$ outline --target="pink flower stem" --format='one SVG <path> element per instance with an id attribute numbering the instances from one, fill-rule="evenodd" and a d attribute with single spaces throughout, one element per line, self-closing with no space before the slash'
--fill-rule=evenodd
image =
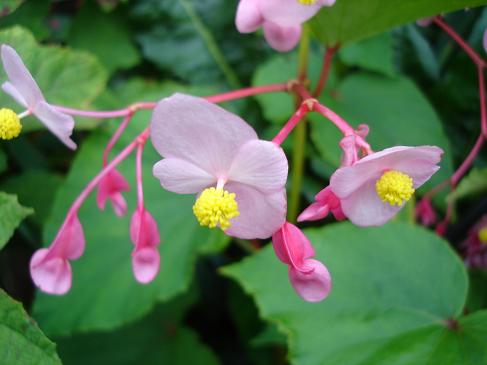
<path id="1" fill-rule="evenodd" d="M 143 186 L 142 163 L 142 157 L 145 144 L 147 138 L 141 138 L 139 142 L 137 147 L 136 158 L 136 173 L 137 187 L 138 209 L 141 210 L 144 208 L 144 201 Z"/>
<path id="2" fill-rule="evenodd" d="M 153 102 L 139 102 L 127 107 L 123 109 L 114 110 L 110 111 L 88 111 L 70 108 L 65 107 L 61 106 L 54 106 L 57 110 L 63 113 L 76 116 L 81 116 L 106 119 L 126 116 L 135 112 L 142 109 L 154 109 L 157 103 Z"/>
<path id="3" fill-rule="evenodd" d="M 131 120 L 133 116 L 133 112 L 127 114 L 124 118 L 115 132 L 110 139 L 104 151 L 103 156 L 103 166 L 106 166 L 108 163 L 108 157 L 110 152 L 115 144 L 118 140 L 128 124 Z"/>
<path id="4" fill-rule="evenodd" d="M 284 91 L 288 91 L 288 83 L 282 83 L 278 84 L 272 84 L 254 87 L 245 88 L 225 93 L 204 97 L 208 101 L 214 103 L 219 103 L 232 100 L 239 99 L 249 96 L 266 93 Z"/>
<path id="5" fill-rule="evenodd" d="M 454 189 L 460 180 L 468 170 L 481 149 L 485 141 L 482 134 L 478 137 L 474 146 L 470 152 L 467 157 L 460 166 L 455 172 L 449 180 Z"/>
<path id="6" fill-rule="evenodd" d="M 485 83 L 484 78 L 483 67 L 481 66 L 477 66 L 478 70 L 479 95 L 480 102 L 481 120 L 481 132 L 483 135 L 486 140 L 487 138 L 487 115 L 485 89 Z"/>
<path id="7" fill-rule="evenodd" d="M 306 115 L 310 111 L 308 103 L 302 103 L 298 109 L 291 118 L 287 121 L 285 125 L 273 139 L 272 142 L 276 143 L 277 145 L 281 145 L 286 138 L 287 138 L 290 133 L 296 126 Z"/>
<path id="8" fill-rule="evenodd" d="M 119 164 L 137 147 L 141 144 L 141 141 L 146 141 L 149 136 L 149 128 L 147 128 L 142 132 L 128 145 L 106 166 L 89 182 L 83 190 L 78 196 L 71 206 L 64 221 L 63 226 L 68 222 L 71 217 L 76 214 L 78 210 L 84 202 L 88 196 L 96 187 L 103 178 L 109 173 Z"/>
<path id="9" fill-rule="evenodd" d="M 472 49 L 468 43 L 445 22 L 443 20 L 441 17 L 437 16 L 437 17 L 433 18 L 434 23 L 437 25 L 451 37 L 467 54 L 478 67 L 486 67 L 487 65 L 485 61 L 480 57 L 476 51 Z"/>
<path id="10" fill-rule="evenodd" d="M 338 50 L 339 46 L 333 46 L 335 47 L 330 47 L 326 49 L 324 57 L 323 65 L 318 83 L 313 93 L 311 94 L 315 97 L 319 97 L 321 94 L 323 90 L 326 85 L 331 65 L 332 59 L 336 51 Z"/>

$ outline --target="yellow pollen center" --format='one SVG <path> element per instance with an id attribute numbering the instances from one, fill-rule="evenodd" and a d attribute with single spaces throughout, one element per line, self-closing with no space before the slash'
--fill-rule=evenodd
<path id="1" fill-rule="evenodd" d="M 214 228 L 218 226 L 224 231 L 231 226 L 230 220 L 235 217 L 239 216 L 238 205 L 235 199 L 235 194 L 219 188 L 212 187 L 204 190 L 200 195 L 193 206 L 193 211 L 200 225 Z"/>
<path id="2" fill-rule="evenodd" d="M 20 134 L 22 127 L 20 120 L 18 116 L 15 112 L 10 109 L 2 108 L 0 111 L 0 139 L 9 140 L 15 138 Z"/>
<path id="3" fill-rule="evenodd" d="M 398 171 L 392 170 L 384 173 L 376 183 L 376 191 L 378 195 L 383 202 L 388 203 L 393 206 L 396 205 L 401 205 L 409 200 L 413 194 L 415 190 L 413 187 L 413 180 L 408 175 Z"/>
<path id="4" fill-rule="evenodd" d="M 478 233 L 478 237 L 481 243 L 486 244 L 487 246 L 487 227 L 483 227 L 485 228 L 480 229 Z"/>
<path id="5" fill-rule="evenodd" d="M 299 3 L 305 5 L 311 5 L 315 4 L 318 0 L 298 0 Z"/>

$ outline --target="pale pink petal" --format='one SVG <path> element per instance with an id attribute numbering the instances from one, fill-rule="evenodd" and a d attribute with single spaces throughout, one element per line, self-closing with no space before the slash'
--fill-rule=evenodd
<path id="1" fill-rule="evenodd" d="M 165 189 L 173 192 L 182 194 L 197 193 L 209 186 L 216 184 L 217 178 L 191 163 L 178 158 L 166 158 L 154 164 L 153 171 L 153 175 L 160 180 L 161 184 Z"/>
<path id="2" fill-rule="evenodd" d="M 341 166 L 350 166 L 354 164 L 358 159 L 357 149 L 355 136 L 353 135 L 343 137 L 339 144 L 343 151 L 343 153 L 341 161 Z"/>
<path id="3" fill-rule="evenodd" d="M 36 251 L 30 262 L 30 271 L 32 279 L 37 287 L 44 292 L 51 294 L 61 295 L 70 290 L 72 278 L 71 266 L 67 260 L 59 257 L 55 257 L 50 259 L 45 260 L 49 250 L 45 248 Z"/>
<path id="4" fill-rule="evenodd" d="M 314 256 L 314 249 L 307 238 L 300 229 L 288 222 L 285 222 L 279 230 L 273 234 L 272 239 L 273 247 L 277 257 L 283 262 L 293 267 L 297 270 L 303 270 L 305 259 Z"/>
<path id="5" fill-rule="evenodd" d="M 137 209 L 132 216 L 130 227 L 130 236 L 133 243 L 136 247 L 136 250 L 147 247 L 152 247 L 157 246 L 160 242 L 160 236 L 156 221 L 148 211 L 144 209 Z"/>
<path id="6" fill-rule="evenodd" d="M 285 190 L 270 194 L 265 194 L 249 186 L 242 184 L 230 182 L 225 187 L 225 189 L 236 194 L 236 199 L 240 215 L 230 221 L 232 225 L 224 232 L 228 235 L 245 239 L 264 239 L 269 237 L 281 227 L 285 221 L 287 203 L 286 202 Z"/>
<path id="7" fill-rule="evenodd" d="M 274 191 L 282 190 L 286 183 L 288 171 L 288 164 L 287 159 L 282 149 L 276 143 L 260 140 L 254 140 L 246 143 L 242 146 L 235 157 L 228 174 L 228 178 L 230 181 L 242 183 L 253 187 L 265 193 L 276 192 Z"/>
<path id="8" fill-rule="evenodd" d="M 321 202 L 316 202 L 314 203 L 313 203 L 309 206 L 298 216 L 297 220 L 298 222 L 309 221 L 314 221 L 322 219 L 326 217 L 329 213 L 329 205 Z"/>
<path id="9" fill-rule="evenodd" d="M 307 259 L 305 265 L 306 271 L 299 271 L 290 266 L 289 269 L 289 276 L 291 284 L 300 297 L 309 302 L 317 302 L 326 298 L 330 293 L 332 286 L 332 282 L 331 277 L 326 267 L 319 261 L 312 259 Z"/>
<path id="10" fill-rule="evenodd" d="M 240 0 L 239 4 L 237 9 L 235 22 L 237 30 L 241 33 L 248 33 L 256 31 L 263 23 L 263 19 L 258 8 L 257 0 Z"/>
<path id="11" fill-rule="evenodd" d="M 48 258 L 60 257 L 64 259 L 75 260 L 82 256 L 85 248 L 85 239 L 83 229 L 77 215 L 73 215 L 64 223 L 51 245 L 49 251 Z"/>
<path id="12" fill-rule="evenodd" d="M 153 114 L 151 124 L 151 134 L 152 142 L 157 151 L 165 158 L 177 158 L 188 161 L 212 175 L 219 177 L 227 172 L 235 155 L 244 143 L 257 137 L 256 133 L 247 123 L 237 116 L 201 98 L 180 94 L 176 94 L 164 99 L 159 102 Z"/>
<path id="13" fill-rule="evenodd" d="M 128 183 L 121 173 L 116 170 L 112 170 L 100 181 L 96 198 L 97 204 L 100 210 L 104 210 L 107 200 L 110 200 L 112 205 L 115 212 L 118 216 L 122 216 L 126 214 L 127 206 L 126 202 L 121 192 L 129 191 L 130 187 Z"/>
<path id="14" fill-rule="evenodd" d="M 28 108 L 28 106 L 25 100 L 18 90 L 9 82 L 4 82 L 2 85 L 2 90 L 6 93 L 10 95 L 14 100 L 21 105 L 26 108 Z"/>
<path id="15" fill-rule="evenodd" d="M 315 15 L 320 9 L 325 4 L 320 2 L 312 5 L 304 5 L 296 0 L 266 0 L 262 1 L 259 1 L 259 8 L 262 15 L 266 21 L 270 21 L 280 26 L 289 27 L 301 24 Z M 330 1 L 326 1 L 326 5 L 329 5 Z"/>
<path id="16" fill-rule="evenodd" d="M 70 138 L 75 124 L 73 118 L 70 116 L 60 112 L 44 101 L 41 101 L 36 104 L 33 110 L 33 114 L 55 135 L 68 147 L 72 149 L 76 149 L 76 145 Z"/>
<path id="17" fill-rule="evenodd" d="M 25 101 L 29 108 L 33 108 L 40 102 L 45 100 L 37 84 L 28 70 L 25 66 L 21 58 L 13 48 L 5 44 L 1 46 L 1 56 L 4 68 L 10 82 Z"/>
<path id="18" fill-rule="evenodd" d="M 403 206 L 393 206 L 387 203 L 382 202 L 377 194 L 375 186 L 376 182 L 375 180 L 370 180 L 364 184 L 350 195 L 347 197 L 341 200 L 341 204 L 343 212 L 353 224 L 360 226 L 379 226 L 384 224 L 394 216 Z"/>
<path id="19" fill-rule="evenodd" d="M 301 36 L 301 25 L 294 25 L 285 27 L 276 24 L 270 21 L 265 21 L 263 25 L 264 33 L 265 38 L 271 47 L 278 51 L 282 52 L 286 52 L 292 50 L 298 43 Z"/>
<path id="20" fill-rule="evenodd" d="M 110 196 L 110 201 L 112 205 L 112 207 L 115 213 L 118 217 L 120 217 L 124 216 L 127 212 L 127 204 L 125 199 L 122 194 L 118 192 L 119 193 L 115 193 Z"/>
<path id="21" fill-rule="evenodd" d="M 160 267 L 160 255 L 157 249 L 150 247 L 146 247 L 139 250 L 135 250 L 132 255 L 132 266 L 134 275 L 136 279 L 139 283 L 146 284 L 150 282 L 155 278 L 159 271 Z"/>

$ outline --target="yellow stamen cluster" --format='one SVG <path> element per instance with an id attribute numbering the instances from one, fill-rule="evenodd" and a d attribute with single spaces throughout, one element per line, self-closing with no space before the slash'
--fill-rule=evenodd
<path id="1" fill-rule="evenodd" d="M 485 228 L 480 229 L 478 233 L 478 237 L 481 243 L 486 244 L 487 244 L 487 227 L 483 227 Z"/>
<path id="2" fill-rule="evenodd" d="M 0 139 L 7 140 L 15 138 L 20 134 L 22 127 L 20 120 L 18 116 L 15 112 L 10 109 L 2 108 L 0 111 Z"/>
<path id="3" fill-rule="evenodd" d="M 298 0 L 298 2 L 304 5 L 311 5 L 315 4 L 318 0 Z"/>
<path id="4" fill-rule="evenodd" d="M 376 191 L 378 195 L 383 202 L 388 203 L 393 206 L 396 205 L 401 205 L 409 200 L 413 194 L 415 190 L 413 187 L 413 180 L 408 175 L 398 171 L 392 170 L 384 173 L 376 183 Z"/>
<path id="5" fill-rule="evenodd" d="M 235 194 L 219 188 L 212 187 L 204 190 L 196 201 L 193 207 L 193 211 L 200 225 L 212 228 L 219 226 L 222 230 L 225 230 L 231 226 L 230 220 L 235 217 L 239 216 L 238 205 L 235 199 Z"/>

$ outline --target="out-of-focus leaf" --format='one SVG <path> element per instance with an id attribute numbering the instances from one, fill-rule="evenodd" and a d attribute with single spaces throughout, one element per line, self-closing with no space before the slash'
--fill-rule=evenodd
<path id="1" fill-rule="evenodd" d="M 32 218 L 41 227 L 48 219 L 55 195 L 63 180 L 60 175 L 43 170 L 31 170 L 19 175 L 10 176 L 0 184 L 0 189 L 8 193 L 17 195 L 19 200 L 22 204 L 33 208 L 35 213 Z M 42 185 L 42 194 L 38 189 Z"/>
<path id="2" fill-rule="evenodd" d="M 140 58 L 137 50 L 131 39 L 131 34 L 123 17 L 118 13 L 105 14 L 93 4 L 88 2 L 81 9 L 75 18 L 68 39 L 68 43 L 71 47 L 88 51 L 97 56 L 100 61 L 110 73 L 121 68 L 129 68 L 135 65 L 139 62 Z"/>
<path id="3" fill-rule="evenodd" d="M 310 22 L 311 28 L 321 42 L 329 46 L 346 44 L 363 39 L 390 29 L 422 18 L 465 8 L 485 5 L 485 0 L 431 0 L 427 1 L 419 0 L 372 0 L 368 1 L 356 0 L 337 1 L 332 7 L 324 7 Z"/>
<path id="4" fill-rule="evenodd" d="M 437 79 L 439 76 L 439 64 L 437 58 L 428 42 L 424 37 L 418 30 L 416 26 L 412 25 L 405 26 L 406 33 L 413 47 L 417 54 L 417 57 L 426 74 L 432 79 Z"/>
<path id="5" fill-rule="evenodd" d="M 452 172 L 452 163 L 449 143 L 437 114 L 428 101 L 411 81 L 403 77 L 391 78 L 363 73 L 350 76 L 343 81 L 336 91 L 336 100 L 329 100 L 328 106 L 354 126 L 364 123 L 370 126 L 370 132 L 367 138 L 373 150 L 378 151 L 382 149 L 399 145 L 412 146 L 435 145 L 440 147 L 445 151 L 440 164 L 441 168 L 425 186 L 431 186 L 449 177 Z M 332 123 L 316 113 L 310 115 L 312 130 L 312 138 L 323 158 L 333 166 L 339 167 L 341 152 L 338 143 L 343 136 Z"/>
<path id="6" fill-rule="evenodd" d="M 287 342 L 287 336 L 278 330 L 277 326 L 270 322 L 258 335 L 252 339 L 251 344 L 252 346 L 259 347 L 273 345 L 281 345 L 285 346 Z"/>
<path id="7" fill-rule="evenodd" d="M 3 173 L 8 167 L 7 161 L 7 157 L 3 150 L 0 150 L 0 173 Z"/>
<path id="8" fill-rule="evenodd" d="M 62 365 L 56 353 L 56 346 L 43 334 L 35 323 L 27 314 L 24 310 L 21 304 L 10 298 L 4 291 L 0 289 L 0 363 L 7 365 L 34 365 Z"/>
<path id="9" fill-rule="evenodd" d="M 393 57 L 393 38 L 390 32 L 386 32 L 360 42 L 351 44 L 340 50 L 339 55 L 344 63 L 350 66 L 357 66 L 369 70 L 381 73 L 392 77 L 396 72 L 394 68 Z"/>
<path id="10" fill-rule="evenodd" d="M 463 177 L 456 189 L 449 194 L 447 198 L 448 200 L 453 201 L 469 196 L 479 194 L 487 190 L 487 168 L 473 168 L 467 176 Z"/>
<path id="11" fill-rule="evenodd" d="M 0 17 L 5 16 L 13 12 L 14 11 L 22 4 L 23 0 L 3 0 L 1 5 L 0 6 Z"/>
<path id="12" fill-rule="evenodd" d="M 17 25 L 29 29 L 38 40 L 45 40 L 49 35 L 48 21 L 46 20 L 49 11 L 50 1 L 35 1 L 29 0 L 21 2 L 21 5 L 15 12 L 3 17 L 0 16 L 0 28 L 5 28 Z M 2 0 L 2 5 L 3 3 L 5 0 Z"/>
<path id="13" fill-rule="evenodd" d="M 135 161 L 131 156 L 118 168 L 131 185 L 131 192 L 124 194 L 128 201 L 129 215 L 120 219 L 116 217 L 109 206 L 105 212 L 99 212 L 93 195 L 86 202 L 79 212 L 79 217 L 84 229 L 87 245 L 84 255 L 73 263 L 73 287 L 67 295 L 58 297 L 39 294 L 34 305 L 34 315 L 47 334 L 65 334 L 83 331 L 114 329 L 142 317 L 158 302 L 167 301 L 186 290 L 193 274 L 196 257 L 201 253 L 223 248 L 228 239 L 221 231 L 200 227 L 192 213 L 192 206 L 196 197 L 189 195 L 178 195 L 164 190 L 152 174 L 152 166 L 161 158 L 148 141 L 143 159 L 145 205 L 158 223 L 162 242 L 159 248 L 161 256 L 161 270 L 156 279 L 148 285 L 140 285 L 134 279 L 131 266 L 131 253 L 133 245 L 129 237 L 129 220 L 136 206 L 135 179 Z M 45 244 L 50 243 L 75 197 L 99 170 L 104 146 L 118 123 L 113 120 L 107 122 L 106 127 L 95 133 L 82 145 L 65 182 L 57 195 L 50 218 L 45 229 Z M 194 89 L 184 90 L 182 86 L 176 87 L 172 82 L 168 86 L 151 84 L 146 85 L 147 94 L 138 91 L 143 89 L 141 80 L 126 84 L 128 85 L 114 94 L 122 106 L 139 100 L 156 100 L 176 91 L 196 93 Z M 150 121 L 150 111 L 143 111 L 137 113 L 116 147 L 113 156 L 132 140 Z"/>
<path id="14" fill-rule="evenodd" d="M 107 78 L 106 72 L 96 59 L 91 55 L 87 53 L 54 46 L 44 46 L 38 45 L 29 30 L 16 26 L 0 31 L 0 43 L 8 44 L 15 48 L 39 85 L 47 101 L 53 104 L 59 104 L 70 107 L 89 108 L 90 103 L 104 90 Z M 33 117 L 23 118 L 23 132 L 35 129 L 46 129 L 43 125 Z M 0 93 L 0 105 L 11 108 L 16 111 L 21 111 L 22 107 L 15 102 L 12 98 L 4 93 Z M 6 73 L 1 68 L 0 73 L 0 84 L 6 80 Z M 76 129 L 84 128 L 82 123 L 76 123 Z"/>
<path id="15" fill-rule="evenodd" d="M 32 209 L 24 207 L 18 203 L 17 196 L 4 193 L 5 192 L 0 192 L 0 249 L 9 241 L 13 234 L 15 230 L 19 225 L 22 220 L 29 215 L 33 213 Z"/>
<path id="16" fill-rule="evenodd" d="M 288 54 L 277 54 L 258 67 L 252 79 L 252 86 L 258 86 L 268 84 L 286 82 L 297 78 L 297 53 L 293 52 Z M 255 96 L 263 110 L 264 115 L 270 122 L 282 124 L 290 118 L 295 111 L 293 97 L 290 93 L 281 92 L 279 93 L 272 93 L 260 94 Z M 315 52 L 311 52 L 309 59 L 309 79 L 314 82 L 319 79 L 321 69 L 322 57 Z M 331 72 L 329 84 L 333 84 L 333 72 Z"/>
<path id="17" fill-rule="evenodd" d="M 125 327 L 115 332 L 96 332 L 57 339 L 60 356 L 65 365 L 102 365 L 111 364 L 124 365 L 143 364 L 162 365 L 166 364 L 177 365 L 217 365 L 218 361 L 210 349 L 200 342 L 195 332 L 181 324 L 182 318 L 192 300 L 189 301 L 183 297 L 157 307 L 155 311 L 139 322 Z"/>
<path id="18" fill-rule="evenodd" d="M 292 364 L 307 365 L 329 364 L 366 365 L 413 364 L 417 365 L 438 364 L 456 364 L 475 365 L 487 362 L 487 310 L 462 317 L 467 293 L 467 276 L 463 264 L 445 241 L 423 228 L 402 223 L 390 223 L 382 227 L 363 229 L 344 222 L 305 232 L 315 246 L 317 258 L 326 264 L 333 278 L 333 288 L 329 297 L 321 303 L 306 303 L 294 293 L 288 281 L 287 268 L 275 256 L 270 245 L 259 253 L 223 269 L 224 274 L 237 280 L 256 301 L 262 317 L 278 325 L 279 329 L 289 334 L 290 358 Z"/>

